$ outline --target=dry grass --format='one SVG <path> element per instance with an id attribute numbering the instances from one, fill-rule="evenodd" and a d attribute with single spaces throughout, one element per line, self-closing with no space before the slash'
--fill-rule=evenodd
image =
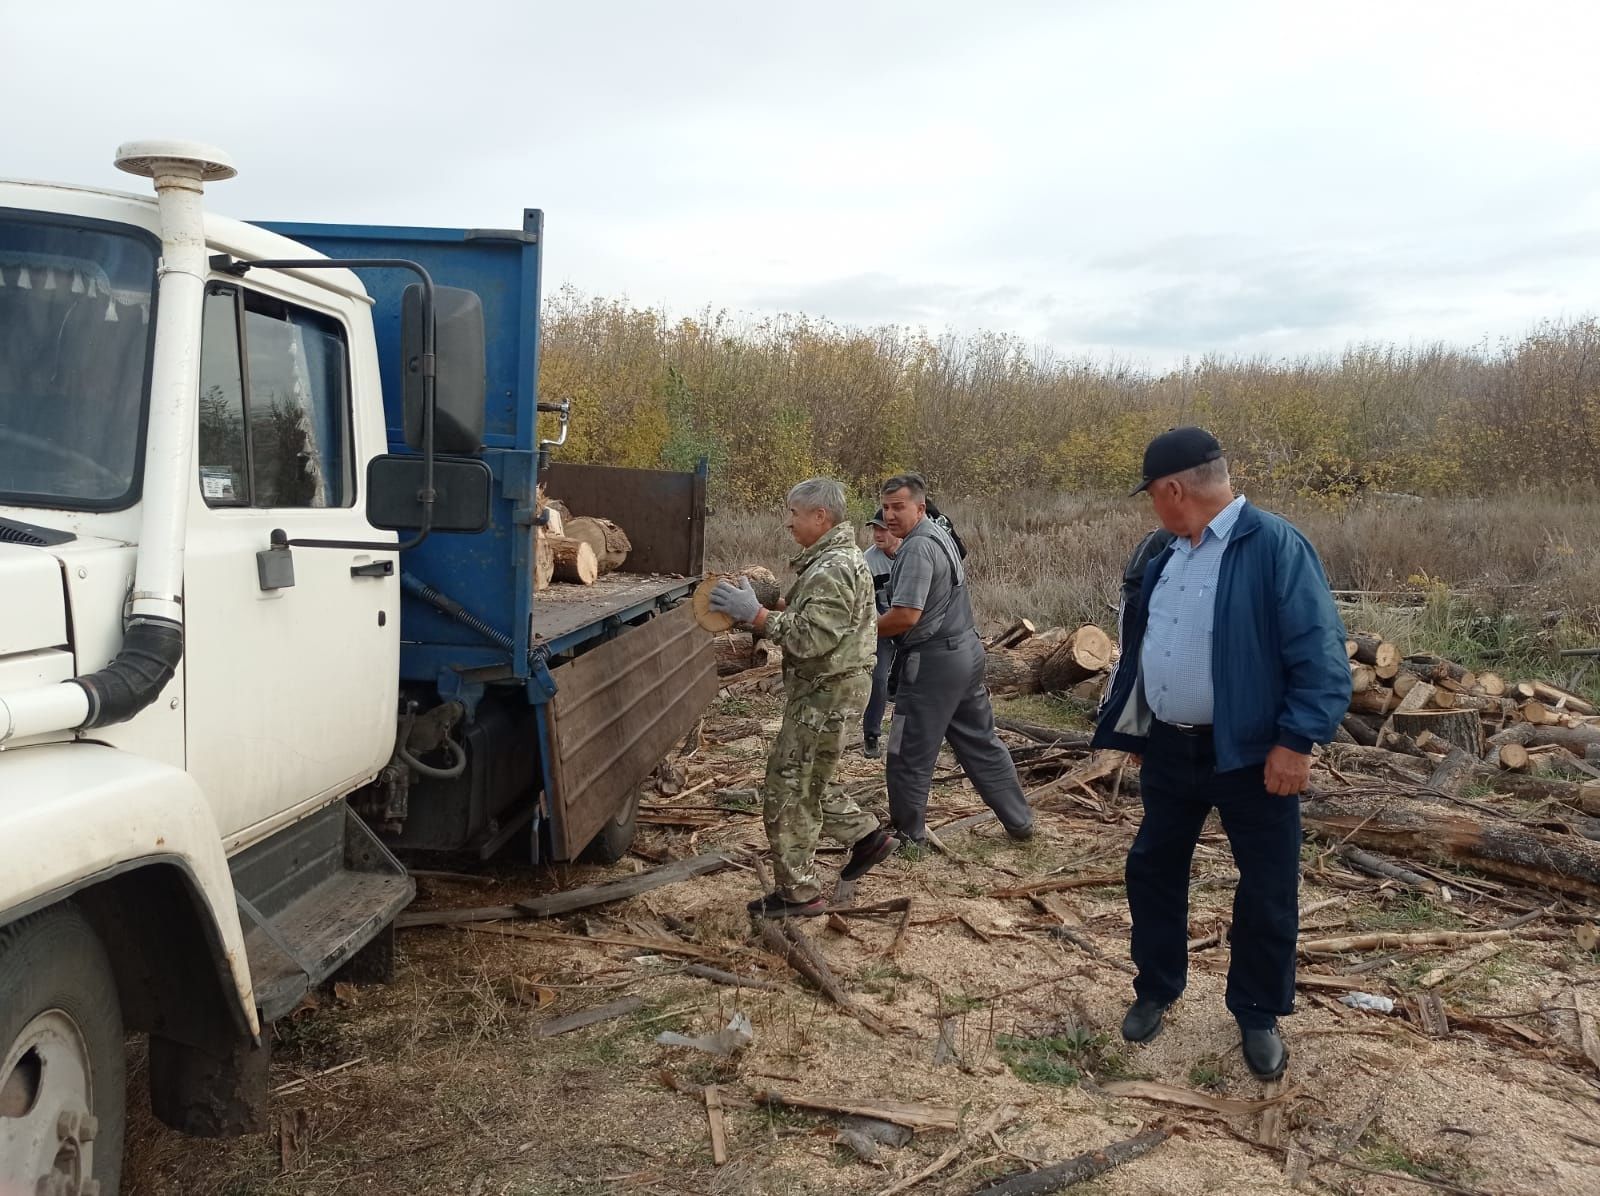
<path id="1" fill-rule="evenodd" d="M 1469 657 L 1486 652 L 1522 657 L 1581 642 L 1600 633 L 1600 503 L 1530 495 L 1481 500 L 1368 500 L 1331 510 L 1305 505 L 1280 509 L 1315 543 L 1335 589 L 1374 592 L 1370 608 L 1351 616 L 1365 626 L 1386 621 L 1419 650 L 1452 650 Z M 1145 500 L 1046 494 L 1030 502 L 1021 496 L 989 501 L 961 500 L 946 504 L 969 549 L 973 600 L 981 623 L 994 627 L 1024 615 L 1045 626 L 1092 622 L 1112 627 L 1124 560 L 1155 521 Z M 776 512 L 726 509 L 713 514 L 708 536 L 711 568 L 763 563 L 782 576 L 793 547 Z M 1401 603 L 1420 604 L 1431 597 L 1425 619 L 1405 615 L 1398 624 L 1388 608 Z"/>

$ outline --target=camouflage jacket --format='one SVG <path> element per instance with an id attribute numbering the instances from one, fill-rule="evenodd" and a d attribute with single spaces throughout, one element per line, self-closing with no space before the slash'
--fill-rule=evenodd
<path id="1" fill-rule="evenodd" d="M 798 575 L 786 596 L 786 610 L 769 614 L 763 634 L 782 649 L 785 681 L 790 698 L 840 679 L 871 672 L 875 662 L 877 639 L 873 580 L 850 523 L 841 523 L 793 559 L 792 565 Z"/>

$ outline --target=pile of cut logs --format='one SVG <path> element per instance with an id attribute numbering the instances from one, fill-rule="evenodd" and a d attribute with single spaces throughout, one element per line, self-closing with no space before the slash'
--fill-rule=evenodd
<path id="1" fill-rule="evenodd" d="M 554 582 L 593 585 L 600 577 L 617 569 L 624 563 L 632 546 L 624 530 L 611 520 L 585 516 L 573 517 L 561 501 L 547 499 L 541 488 L 538 494 L 534 579 L 535 591 L 545 590 Z"/>
<path id="2" fill-rule="evenodd" d="M 1510 771 L 1537 771 L 1543 767 L 1568 767 L 1592 754 L 1600 758 L 1600 726 L 1595 705 L 1544 680 L 1509 682 L 1494 672 L 1475 673 L 1454 662 L 1427 654 L 1405 655 L 1399 647 L 1368 633 L 1356 632 L 1347 641 L 1353 692 L 1340 741 L 1387 748 L 1402 736 L 1414 741 L 1426 734 Z"/>
<path id="3" fill-rule="evenodd" d="M 1117 652 L 1110 638 L 1101 628 L 1089 623 L 1070 632 L 1061 627 L 1039 631 L 1030 620 L 1020 619 L 986 642 L 986 683 L 993 694 L 1004 695 L 1043 693 L 1065 693 L 1089 701 L 1097 701 Z"/>

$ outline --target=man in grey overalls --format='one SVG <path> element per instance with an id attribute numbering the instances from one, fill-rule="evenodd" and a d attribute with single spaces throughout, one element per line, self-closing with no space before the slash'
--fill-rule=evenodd
<path id="1" fill-rule="evenodd" d="M 890 477 L 881 490 L 886 529 L 902 539 L 889 580 L 889 609 L 878 620 L 879 636 L 895 638 L 896 655 L 889 688 L 896 704 L 888 744 L 886 769 L 891 823 L 898 837 L 915 844 L 924 842 L 927 801 L 941 743 L 948 740 L 963 771 L 1014 840 L 1032 836 L 1032 818 L 1010 754 L 998 738 L 984 676 L 986 657 L 975 627 L 962 561 L 948 534 L 926 516 L 926 485 L 918 474 Z"/>

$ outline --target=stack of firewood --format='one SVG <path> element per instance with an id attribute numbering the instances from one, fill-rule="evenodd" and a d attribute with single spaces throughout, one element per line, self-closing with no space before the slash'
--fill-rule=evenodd
<path id="1" fill-rule="evenodd" d="M 1594 704 L 1545 680 L 1509 682 L 1494 672 L 1475 673 L 1453 661 L 1427 654 L 1407 655 L 1397 646 L 1369 633 L 1357 632 L 1347 640 L 1353 694 L 1341 737 L 1368 747 L 1391 747 L 1395 741 L 1430 736 L 1515 772 L 1567 765 L 1591 753 L 1600 757 L 1600 727 Z"/>
<path id="2" fill-rule="evenodd" d="M 562 502 L 547 499 L 541 487 L 538 491 L 536 521 L 534 584 L 536 591 L 546 590 L 554 581 L 592 586 L 600 577 L 617 569 L 624 563 L 632 546 L 623 528 L 610 520 L 591 517 L 573 517 Z"/>

